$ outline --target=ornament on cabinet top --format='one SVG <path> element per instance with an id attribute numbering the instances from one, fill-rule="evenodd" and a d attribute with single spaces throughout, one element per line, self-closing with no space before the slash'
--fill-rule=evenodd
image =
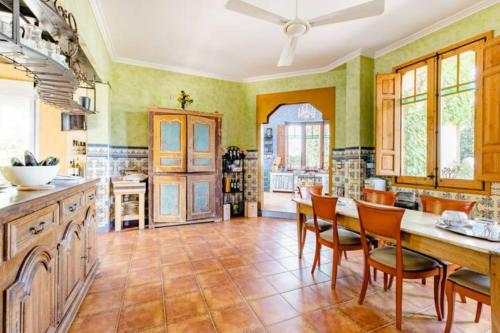
<path id="1" fill-rule="evenodd" d="M 194 101 L 192 97 L 183 90 L 181 90 L 180 94 L 177 100 L 181 104 L 181 108 L 184 110 L 186 109 L 186 105 L 188 104 L 192 104 Z"/>

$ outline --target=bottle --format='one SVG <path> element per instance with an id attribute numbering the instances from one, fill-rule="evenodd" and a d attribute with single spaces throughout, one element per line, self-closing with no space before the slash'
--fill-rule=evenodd
<path id="1" fill-rule="evenodd" d="M 79 159 L 77 158 L 75 166 L 75 176 L 81 176 L 81 166 L 79 162 Z"/>
<path id="2" fill-rule="evenodd" d="M 70 176 L 74 176 L 74 164 L 72 159 L 70 162 L 70 164 L 68 170 L 68 175 Z"/>

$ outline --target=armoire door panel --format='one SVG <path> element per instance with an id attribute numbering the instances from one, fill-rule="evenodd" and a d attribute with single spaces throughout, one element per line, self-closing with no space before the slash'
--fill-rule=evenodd
<path id="1" fill-rule="evenodd" d="M 155 172 L 186 172 L 186 115 L 155 115 L 153 119 L 153 136 L 154 140 L 153 159 Z"/>
<path id="2" fill-rule="evenodd" d="M 155 176 L 153 181 L 154 185 L 154 222 L 174 222 L 185 221 L 186 217 L 186 177 L 182 176 Z"/>
<path id="3" fill-rule="evenodd" d="M 195 116 L 187 116 L 188 129 L 187 133 L 188 139 L 188 172 L 211 172 L 215 171 L 215 160 L 216 156 L 215 149 L 215 120 L 213 119 Z"/>
<path id="4" fill-rule="evenodd" d="M 215 213 L 215 175 L 190 175 L 187 180 L 188 187 L 187 191 L 188 207 L 188 219 L 200 219 L 213 217 Z"/>

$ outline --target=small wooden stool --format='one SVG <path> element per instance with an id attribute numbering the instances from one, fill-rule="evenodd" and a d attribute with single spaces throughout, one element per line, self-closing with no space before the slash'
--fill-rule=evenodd
<path id="1" fill-rule="evenodd" d="M 139 220 L 139 229 L 144 229 L 145 223 L 145 201 L 146 183 L 142 182 L 132 182 L 120 180 L 113 180 L 113 193 L 115 197 L 115 231 L 121 231 L 122 227 L 122 221 L 129 220 Z M 122 215 L 123 195 L 138 195 L 139 199 L 138 210 L 137 214 L 129 215 Z"/>

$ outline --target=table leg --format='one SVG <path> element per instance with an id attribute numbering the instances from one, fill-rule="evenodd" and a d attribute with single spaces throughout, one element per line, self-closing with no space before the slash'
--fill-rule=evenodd
<path id="1" fill-rule="evenodd" d="M 139 195 L 139 229 L 144 229 L 145 221 L 145 213 L 144 215 L 145 205 L 144 194 L 142 193 L 140 194 Z"/>
<path id="2" fill-rule="evenodd" d="M 491 293 L 491 313 L 492 333 L 500 333 L 500 254 L 496 254 L 490 256 L 490 271 Z"/>
<path id="3" fill-rule="evenodd" d="M 120 194 L 115 194 L 115 209 L 114 213 L 115 217 L 115 231 L 121 231 L 122 224 L 121 217 L 121 211 L 122 199 L 122 195 Z"/>
<path id="4" fill-rule="evenodd" d="M 296 210 L 297 230 L 297 239 L 299 258 L 303 257 L 302 256 L 300 249 L 301 245 L 301 237 L 304 220 L 304 215 L 301 213 L 300 208 L 301 210 L 301 206 L 298 202 L 296 205 Z"/>

